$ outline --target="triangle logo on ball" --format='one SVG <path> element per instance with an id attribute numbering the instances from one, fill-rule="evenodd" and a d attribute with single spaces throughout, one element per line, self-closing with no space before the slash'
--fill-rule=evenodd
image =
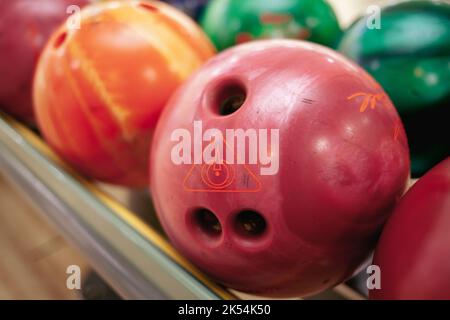
<path id="1" fill-rule="evenodd" d="M 250 165 L 244 164 L 229 163 L 224 159 L 221 161 L 216 158 L 216 159 L 208 163 L 198 164 L 193 164 L 187 173 L 183 183 L 184 189 L 189 192 L 243 192 L 259 192 L 262 186 L 258 176 L 251 170 Z M 224 144 L 228 152 L 231 151 L 230 147 L 224 139 Z"/>

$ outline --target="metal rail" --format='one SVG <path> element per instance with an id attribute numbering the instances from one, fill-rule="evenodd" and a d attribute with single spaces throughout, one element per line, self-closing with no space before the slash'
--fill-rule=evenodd
<path id="1" fill-rule="evenodd" d="M 64 236 L 87 257 L 93 266 L 122 297 L 130 299 L 221 299 L 258 298 L 227 290 L 209 279 L 179 254 L 160 233 L 144 222 L 136 215 L 97 188 L 94 184 L 80 176 L 59 159 L 34 132 L 5 115 L 0 114 L 0 169 L 31 201 L 50 222 L 55 225 Z M 321 299 L 362 299 L 362 295 L 345 285 L 341 285 L 315 297 Z"/>

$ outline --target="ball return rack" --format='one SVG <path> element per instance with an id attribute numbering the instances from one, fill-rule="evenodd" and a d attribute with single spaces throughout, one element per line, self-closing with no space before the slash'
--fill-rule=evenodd
<path id="1" fill-rule="evenodd" d="M 84 255 L 92 266 L 122 298 L 129 299 L 257 299 L 260 297 L 244 294 L 225 288 L 211 280 L 176 251 L 158 227 L 146 222 L 138 215 L 103 190 L 95 183 L 80 176 L 57 156 L 41 138 L 37 133 L 6 115 L 0 112 L 0 172 L 25 195 L 44 217 L 57 228 L 58 232 Z M 365 295 L 346 284 L 342 284 L 332 289 L 307 299 L 365 299 Z"/>

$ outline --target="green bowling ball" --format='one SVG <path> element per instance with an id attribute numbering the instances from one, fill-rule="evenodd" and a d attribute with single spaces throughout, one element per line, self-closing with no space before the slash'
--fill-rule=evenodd
<path id="1" fill-rule="evenodd" d="M 450 3 L 423 0 L 404 2 L 381 9 L 381 29 L 367 28 L 367 16 L 358 20 L 345 31 L 338 47 L 340 52 L 356 61 L 370 73 L 383 87 L 390 97 L 401 116 L 408 138 L 411 154 L 412 174 L 417 177 L 421 175 L 441 160 L 450 155 Z"/>
<path id="2" fill-rule="evenodd" d="M 289 38 L 307 40 L 332 47 L 336 45 L 339 37 L 342 33 L 335 14 L 330 5 L 324 0 L 210 0 L 200 20 L 203 28 L 218 49 L 222 50 L 234 45 L 255 39 L 268 38 Z"/>

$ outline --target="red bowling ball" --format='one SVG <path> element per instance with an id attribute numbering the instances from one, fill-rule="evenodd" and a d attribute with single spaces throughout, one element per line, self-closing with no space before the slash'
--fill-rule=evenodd
<path id="1" fill-rule="evenodd" d="M 33 113 L 31 93 L 32 80 L 37 60 L 48 38 L 57 27 L 74 12 L 69 6 L 76 5 L 80 7 L 86 4 L 89 0 L 0 0 L 0 51 L 1 55 L 0 64 L 0 109 L 27 121 L 33 122 Z"/>
<path id="2" fill-rule="evenodd" d="M 449 157 L 432 169 L 412 187 L 402 199 L 384 228 L 374 256 L 374 264 L 380 267 L 381 288 L 370 290 L 370 299 L 450 299 L 450 161 Z"/>
<path id="3" fill-rule="evenodd" d="M 409 176 L 408 146 L 402 125 L 393 105 L 382 89 L 366 72 L 337 53 L 319 45 L 293 40 L 266 40 L 243 45 L 225 51 L 208 62 L 172 97 L 158 124 L 151 154 L 151 190 L 157 211 L 163 226 L 174 245 L 196 265 L 225 286 L 250 293 L 272 296 L 310 295 L 331 287 L 347 279 L 370 254 L 385 221 L 404 190 Z"/>

